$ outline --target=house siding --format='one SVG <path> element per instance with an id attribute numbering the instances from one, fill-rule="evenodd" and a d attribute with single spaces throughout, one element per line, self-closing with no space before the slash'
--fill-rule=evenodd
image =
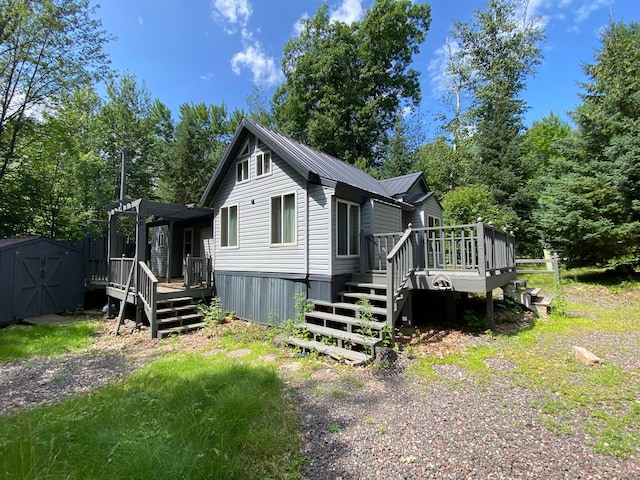
<path id="1" fill-rule="evenodd" d="M 338 275 L 349 274 L 360 271 L 360 256 L 337 256 L 337 200 L 344 200 L 334 198 L 331 204 L 331 238 L 330 242 L 332 246 L 333 258 L 333 267 L 332 271 L 333 275 Z M 369 220 L 365 217 L 363 222 L 363 212 L 366 211 L 366 202 L 365 205 L 360 205 L 360 215 L 361 213 L 360 222 L 361 230 L 365 228 L 370 228 Z"/>
<path id="2" fill-rule="evenodd" d="M 215 295 L 221 298 L 224 309 L 234 311 L 238 318 L 268 324 L 282 325 L 286 320 L 295 318 L 295 296 L 298 291 L 306 296 L 307 284 L 303 279 L 288 279 L 266 274 L 249 274 L 245 272 L 223 272 L 215 271 Z"/>
<path id="3" fill-rule="evenodd" d="M 402 212 L 400 208 L 396 206 L 375 200 L 373 200 L 373 234 L 403 232 L 402 219 Z"/>
<path id="4" fill-rule="evenodd" d="M 161 225 L 151 228 L 151 253 L 150 257 L 151 269 L 155 276 L 159 278 L 165 278 L 167 274 L 167 256 L 169 241 L 169 225 Z"/>
<path id="5" fill-rule="evenodd" d="M 317 185 L 310 184 L 308 190 L 308 231 L 309 241 L 308 250 L 309 274 L 320 275 L 331 275 L 331 262 L 330 257 L 331 253 L 329 247 L 330 243 L 331 227 L 330 206 L 333 193 L 333 189 Z"/>
<path id="6" fill-rule="evenodd" d="M 255 172 L 255 159 L 251 158 L 249 163 L 250 181 L 236 184 L 236 164 L 228 172 L 214 200 L 215 213 L 214 224 L 215 260 L 216 269 L 223 271 L 270 272 L 279 273 L 306 273 L 306 223 L 305 216 L 307 198 L 304 179 L 285 162 L 273 153 L 272 158 L 272 174 L 256 179 Z M 270 246 L 271 233 L 270 228 L 270 203 L 273 195 L 296 193 L 296 245 Z M 220 208 L 229 205 L 238 205 L 238 246 L 231 248 L 221 248 L 220 230 Z"/>

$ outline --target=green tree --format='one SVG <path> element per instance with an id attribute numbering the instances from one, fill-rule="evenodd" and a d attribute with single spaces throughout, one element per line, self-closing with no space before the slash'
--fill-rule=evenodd
<path id="1" fill-rule="evenodd" d="M 459 187 L 447 193 L 442 200 L 444 223 L 448 225 L 455 225 L 475 223 L 480 217 L 486 222 L 490 222 L 498 228 L 504 228 L 511 229 L 516 219 L 515 213 L 495 203 L 489 188 L 485 185 L 481 184 L 477 184 Z"/>
<path id="2" fill-rule="evenodd" d="M 466 67 L 462 78 L 467 80 L 472 99 L 468 117 L 474 128 L 473 139 L 473 149 L 477 164 L 475 171 L 476 181 L 489 186 L 494 202 L 515 213 L 518 218 L 515 228 L 519 236 L 519 250 L 530 250 L 536 243 L 536 239 L 527 236 L 528 229 L 523 223 L 531 214 L 528 203 L 519 201 L 517 194 L 528 181 L 521 163 L 521 145 L 524 128 L 523 115 L 526 110 L 526 103 L 521 97 L 528 77 L 533 74 L 542 57 L 538 45 L 545 37 L 538 23 L 528 17 L 527 2 L 519 4 L 512 0 L 487 0 L 484 10 L 475 10 L 472 23 L 455 23 L 453 35 L 460 48 L 454 55 L 453 59 Z"/>
<path id="3" fill-rule="evenodd" d="M 285 47 L 282 65 L 286 80 L 277 90 L 272 101 L 273 111 L 278 129 L 329 154 L 353 163 L 360 162 L 372 168 L 383 152 L 388 132 L 392 130 L 396 116 L 403 107 L 417 105 L 421 97 L 417 71 L 411 68 L 412 57 L 418 53 L 430 24 L 430 7 L 426 4 L 415 4 L 409 0 L 376 0 L 363 19 L 350 25 L 330 21 L 327 4 L 323 4 L 313 18 L 303 20 L 303 29 L 298 37 L 289 41 Z"/>
<path id="4" fill-rule="evenodd" d="M 403 116 L 399 114 L 396 118 L 393 132 L 387 145 L 383 157 L 383 163 L 378 173 L 380 178 L 392 178 L 410 173 L 418 169 L 416 161 L 416 148 L 412 144 L 407 125 Z"/>
<path id="5" fill-rule="evenodd" d="M 181 104 L 180 109 L 180 118 L 175 130 L 175 138 L 164 166 L 163 185 L 168 196 L 165 200 L 181 204 L 194 203 L 198 202 L 208 182 L 224 152 L 231 136 L 237 125 L 237 120 L 235 116 L 230 117 L 224 105 L 212 105 L 208 107 L 202 103 L 197 104 Z"/>
<path id="6" fill-rule="evenodd" d="M 583 68 L 591 80 L 583 84 L 582 103 L 572 115 L 578 127 L 576 135 L 569 135 L 562 145 L 560 158 L 553 161 L 546 181 L 548 185 L 541 199 L 539 220 L 543 228 L 545 241 L 562 255 L 578 262 L 624 264 L 637 264 L 640 258 L 640 128 L 640 29 L 639 23 L 611 22 L 601 35 L 601 46 L 595 57 L 595 63 L 588 64 Z"/>
<path id="7" fill-rule="evenodd" d="M 438 198 L 442 199 L 444 195 L 458 187 L 474 183 L 476 180 L 473 175 L 473 159 L 470 141 L 460 142 L 455 149 L 444 137 L 439 137 L 434 140 L 419 147 L 416 153 L 418 169 L 422 170 L 429 185 Z"/>
<path id="8" fill-rule="evenodd" d="M 126 74 L 118 79 L 111 77 L 106 84 L 107 97 L 98 115 L 99 129 L 97 136 L 97 148 L 104 164 L 103 173 L 105 182 L 111 189 L 111 201 L 119 198 L 121 164 L 123 147 L 127 154 L 125 197 L 132 198 L 155 198 L 161 167 L 156 160 L 158 149 L 158 143 L 165 140 L 157 133 L 162 130 L 162 125 L 166 126 L 166 121 L 162 115 L 158 116 L 158 106 L 153 108 L 154 103 L 144 83 L 140 85 L 132 74 Z"/>
<path id="9" fill-rule="evenodd" d="M 5 198 L 9 180 L 15 178 L 13 169 L 17 168 L 22 157 L 20 150 L 23 137 L 29 134 L 29 128 L 33 123 L 30 118 L 36 116 L 44 110 L 52 108 L 61 94 L 70 92 L 104 76 L 107 70 L 108 59 L 102 49 L 109 37 L 102 28 L 100 21 L 92 18 L 95 8 L 91 6 L 89 0 L 0 0 L 0 169 L 0 197 Z"/>

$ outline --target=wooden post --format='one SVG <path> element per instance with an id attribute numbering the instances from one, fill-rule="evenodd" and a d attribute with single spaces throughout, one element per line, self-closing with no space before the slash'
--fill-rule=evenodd
<path id="1" fill-rule="evenodd" d="M 484 224 L 482 218 L 478 218 L 477 229 L 477 239 L 476 239 L 478 247 L 478 265 L 479 273 L 481 277 L 486 277 L 486 268 L 487 262 L 485 248 L 485 239 Z"/>
<path id="2" fill-rule="evenodd" d="M 455 323 L 457 315 L 456 301 L 456 294 L 452 291 L 447 291 L 443 293 L 445 293 L 446 310 L 446 315 L 448 323 Z"/>
<path id="3" fill-rule="evenodd" d="M 559 260 L 559 256 L 556 251 L 552 256 L 552 262 L 554 273 L 556 285 L 560 285 L 560 281 Z"/>
<path id="4" fill-rule="evenodd" d="M 369 257 L 368 246 L 366 242 L 366 237 L 364 231 L 360 231 L 360 272 L 365 274 L 368 270 L 368 263 Z"/>
<path id="5" fill-rule="evenodd" d="M 186 261 L 185 273 L 184 284 L 186 290 L 189 290 L 191 288 L 192 278 L 192 259 L 190 254 L 187 254 Z"/>
<path id="6" fill-rule="evenodd" d="M 494 317 L 493 302 L 493 291 L 491 290 L 486 292 L 486 321 L 488 326 L 491 330 L 495 329 Z"/>

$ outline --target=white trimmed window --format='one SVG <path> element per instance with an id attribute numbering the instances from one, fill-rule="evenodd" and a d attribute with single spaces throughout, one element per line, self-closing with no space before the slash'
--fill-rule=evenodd
<path id="1" fill-rule="evenodd" d="M 296 244 L 296 197 L 295 193 L 291 193 L 282 195 L 271 197 L 271 244 L 275 245 L 282 244 Z"/>
<path id="2" fill-rule="evenodd" d="M 256 156 L 256 177 L 260 177 L 271 173 L 271 151 L 265 152 L 259 152 Z"/>
<path id="3" fill-rule="evenodd" d="M 355 256 L 359 255 L 360 209 L 359 205 L 342 201 L 337 201 L 337 252 L 338 256 Z"/>
<path id="4" fill-rule="evenodd" d="M 238 247 L 238 208 L 237 204 L 232 206 L 222 207 L 220 211 L 220 243 L 221 247 Z"/>
<path id="5" fill-rule="evenodd" d="M 237 163 L 237 183 L 245 182 L 249 180 L 249 159 L 245 159 Z"/>

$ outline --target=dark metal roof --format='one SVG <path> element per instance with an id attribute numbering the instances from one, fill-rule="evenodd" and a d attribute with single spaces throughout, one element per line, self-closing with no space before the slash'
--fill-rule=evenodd
<path id="1" fill-rule="evenodd" d="M 422 176 L 422 172 L 418 172 L 379 181 L 387 191 L 388 191 L 390 195 L 395 196 L 404 194 L 408 192 L 413 186 L 416 182 L 420 180 Z"/>
<path id="2" fill-rule="evenodd" d="M 157 218 L 163 218 L 167 220 L 173 220 L 177 221 L 201 218 L 209 218 L 213 217 L 213 210 L 208 208 L 164 203 L 148 200 L 140 199 L 134 200 L 126 199 L 122 201 L 113 203 L 107 206 L 108 212 L 112 214 L 118 212 L 131 212 L 140 208 L 145 216 L 153 216 Z"/>
<path id="3" fill-rule="evenodd" d="M 281 158 L 287 162 L 308 181 L 319 183 L 326 182 L 341 183 L 389 200 L 393 200 L 392 196 L 382 184 L 358 168 L 329 155 L 294 140 L 245 118 L 241 123 L 201 199 L 201 205 L 208 205 L 223 180 L 228 169 L 235 159 L 249 132 L 256 136 Z"/>

